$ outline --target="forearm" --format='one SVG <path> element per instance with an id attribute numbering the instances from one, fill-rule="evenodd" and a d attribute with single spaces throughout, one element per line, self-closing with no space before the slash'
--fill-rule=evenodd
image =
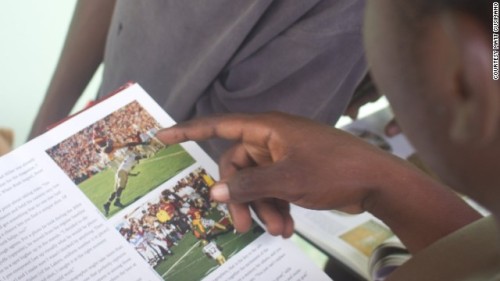
<path id="1" fill-rule="evenodd" d="M 386 223 L 405 244 L 411 252 L 416 252 L 448 234 L 479 218 L 481 216 L 459 198 L 455 193 L 431 179 L 407 162 L 381 150 L 345 132 L 298 117 L 274 113 L 256 116 L 246 115 L 236 115 L 218 116 L 189 121 L 161 131 L 156 136 L 165 143 L 171 144 L 189 140 L 197 141 L 215 137 L 238 141 L 237 145 L 223 155 L 220 161 L 221 181 L 211 188 L 211 198 L 217 201 L 233 204 L 232 214 L 235 224 L 239 224 L 239 230 L 249 229 L 251 225 L 250 213 L 247 207 L 251 203 L 256 213 L 268 227 L 272 226 L 276 235 L 288 235 L 289 218 L 286 214 L 287 202 L 311 209 L 336 209 L 352 213 L 366 211 L 370 212 Z"/>
<path id="2" fill-rule="evenodd" d="M 104 50 L 107 33 L 110 24 L 112 13 L 114 8 L 115 0 L 79 0 L 77 4 L 61 55 L 50 83 L 44 100 L 33 125 L 29 138 L 32 138 L 43 132 L 48 125 L 58 121 L 68 115 L 90 80 L 103 59 Z"/>
<path id="3" fill-rule="evenodd" d="M 405 163 L 393 171 L 390 175 L 386 175 L 381 179 L 383 188 L 373 192 L 372 200 L 368 200 L 367 207 L 371 213 L 386 223 L 412 253 L 417 252 L 443 237 L 480 218 L 480 214 L 472 208 L 450 189 L 444 186 Z"/>

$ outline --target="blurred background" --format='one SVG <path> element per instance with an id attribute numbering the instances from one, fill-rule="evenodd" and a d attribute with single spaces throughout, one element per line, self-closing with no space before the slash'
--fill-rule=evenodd
<path id="1" fill-rule="evenodd" d="M 32 124 L 43 98 L 56 65 L 77 0 L 51 1 L 27 1 L 4 1 L 0 14 L 0 34 L 1 38 L 0 67 L 0 127 L 8 127 L 13 129 L 15 133 L 15 147 L 25 142 Z M 94 97 L 100 82 L 102 71 L 102 66 L 73 110 L 74 112 L 80 109 Z M 360 118 L 388 105 L 384 98 L 376 102 L 364 106 L 360 112 Z M 341 126 L 350 122 L 349 118 L 343 117 L 336 126 Z"/>
<path id="2" fill-rule="evenodd" d="M 4 1 L 0 11 L 0 40 L 1 44 L 0 61 L 0 127 L 9 127 L 15 131 L 15 147 L 25 142 L 33 121 L 44 96 L 64 42 L 65 37 L 77 0 L 51 1 L 29 1 Z M 74 110 L 81 107 L 95 95 L 98 85 L 101 71 L 99 71 L 87 89 Z"/>

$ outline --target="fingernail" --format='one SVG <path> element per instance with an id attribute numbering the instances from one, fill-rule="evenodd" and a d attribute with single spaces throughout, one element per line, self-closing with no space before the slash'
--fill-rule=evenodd
<path id="1" fill-rule="evenodd" d="M 230 198 L 229 194 L 229 190 L 227 184 L 223 183 L 216 183 L 211 189 L 211 196 L 213 200 L 224 202 L 228 201 Z"/>

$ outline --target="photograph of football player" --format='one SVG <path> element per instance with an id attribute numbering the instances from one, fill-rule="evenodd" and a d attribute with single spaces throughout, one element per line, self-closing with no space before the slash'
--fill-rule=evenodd
<path id="1" fill-rule="evenodd" d="M 114 191 L 110 195 L 109 199 L 103 206 L 106 216 L 108 215 L 112 202 L 114 206 L 121 208 L 126 207 L 121 202 L 121 195 L 124 189 L 126 188 L 129 176 L 135 176 L 139 175 L 139 172 L 135 173 L 131 172 L 143 157 L 135 153 L 132 146 L 128 146 L 126 155 L 123 159 L 116 172 L 115 177 Z"/>
<path id="2" fill-rule="evenodd" d="M 216 261 L 218 265 L 222 265 L 226 262 L 226 258 L 224 256 L 222 252 L 222 248 L 213 241 L 201 240 L 202 250 L 202 252 L 206 254 L 206 256 Z"/>
<path id="3" fill-rule="evenodd" d="M 47 150 L 46 152 L 67 175 L 107 218 L 112 216 L 185 169 L 195 162 L 189 153 L 180 145 L 167 146 L 158 144 L 154 137 L 154 133 L 161 128 L 159 124 L 136 100 L 119 109 L 99 120 Z M 148 135 L 150 138 L 141 138 L 140 135 Z M 142 176 L 133 177 L 138 174 Z"/>
<path id="4" fill-rule="evenodd" d="M 243 234 L 235 233 L 227 208 L 211 200 L 205 194 L 209 184 L 213 185 L 215 181 L 203 168 L 197 168 L 171 186 L 164 188 L 162 187 L 143 203 L 134 205 L 137 206 L 124 214 L 115 224 L 117 230 L 141 256 L 150 265 L 166 280 L 194 280 L 200 280 L 220 266 L 261 235 L 265 231 L 255 223 L 253 230 Z"/>

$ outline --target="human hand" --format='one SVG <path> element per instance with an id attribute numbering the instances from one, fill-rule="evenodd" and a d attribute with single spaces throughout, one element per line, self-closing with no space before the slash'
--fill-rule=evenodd
<path id="1" fill-rule="evenodd" d="M 246 231 L 251 227 L 250 206 L 254 209 L 271 234 L 287 237 L 293 233 L 293 222 L 289 213 L 289 203 L 312 209 L 335 209 L 351 213 L 359 213 L 368 209 L 379 185 L 395 170 L 391 168 L 397 160 L 392 156 L 343 131 L 299 117 L 278 113 L 271 113 L 259 115 L 229 115 L 204 118 L 186 122 L 160 131 L 156 136 L 167 145 L 190 140 L 198 141 L 216 137 L 236 141 L 236 144 L 221 157 L 220 166 L 221 180 L 211 190 L 212 199 L 228 203 L 237 231 Z"/>

